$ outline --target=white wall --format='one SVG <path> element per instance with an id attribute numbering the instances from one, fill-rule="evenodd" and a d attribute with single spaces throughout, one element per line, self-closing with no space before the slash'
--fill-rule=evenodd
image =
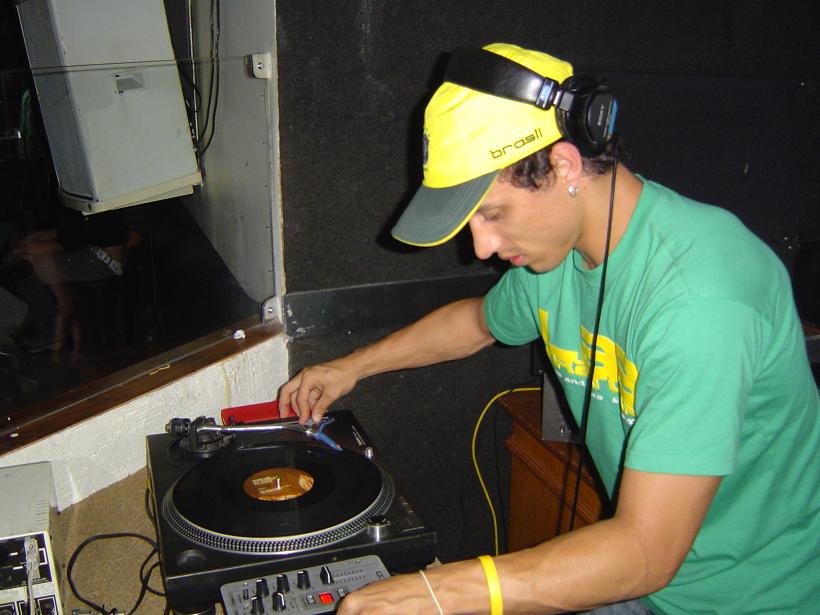
<path id="1" fill-rule="evenodd" d="M 203 183 L 200 190 L 185 200 L 190 212 L 243 289 L 253 300 L 260 301 L 283 293 L 281 246 L 281 218 L 280 211 L 275 13 L 275 0 L 248 0 L 240 2 L 222 2 L 219 53 L 219 92 L 214 137 L 202 160 Z M 198 85 L 202 96 L 200 126 L 202 130 L 210 83 L 210 27 L 209 2 L 194 2 L 192 15 Z M 267 80 L 253 77 L 248 59 L 251 54 L 271 53 L 272 78 Z"/>
<path id="2" fill-rule="evenodd" d="M 163 432 L 168 419 L 176 417 L 218 416 L 223 408 L 275 399 L 278 388 L 287 376 L 287 357 L 284 336 L 278 335 L 239 354 L 195 372 L 184 378 L 32 444 L 0 457 L 0 467 L 42 461 L 51 461 L 58 508 L 63 509 L 132 474 L 146 465 L 145 435 Z"/>

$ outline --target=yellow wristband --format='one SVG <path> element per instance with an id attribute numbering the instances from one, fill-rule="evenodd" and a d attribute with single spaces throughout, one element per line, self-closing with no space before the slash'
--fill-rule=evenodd
<path id="1" fill-rule="evenodd" d="M 483 555 L 478 558 L 483 568 L 488 586 L 491 610 L 490 611 L 491 615 L 503 615 L 503 606 L 501 589 L 499 579 L 493 559 L 487 555 Z"/>

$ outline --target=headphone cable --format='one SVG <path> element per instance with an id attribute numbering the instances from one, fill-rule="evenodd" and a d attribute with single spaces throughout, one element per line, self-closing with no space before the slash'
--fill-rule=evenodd
<path id="1" fill-rule="evenodd" d="M 611 239 L 614 208 L 614 197 L 618 159 L 617 137 L 613 142 L 613 156 L 607 228 L 601 275 L 591 347 L 589 367 L 579 429 L 579 457 L 569 525 L 569 531 L 574 528 L 586 443 L 587 428 L 592 394 L 593 377 L 595 369 L 597 341 L 605 291 L 606 276 L 607 272 Z"/>

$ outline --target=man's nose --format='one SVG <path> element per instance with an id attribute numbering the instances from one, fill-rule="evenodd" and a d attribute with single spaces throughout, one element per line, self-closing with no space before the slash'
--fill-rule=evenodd
<path id="1" fill-rule="evenodd" d="M 475 216 L 470 220 L 469 225 L 473 239 L 474 252 L 478 259 L 485 260 L 491 257 L 498 249 L 498 240 L 480 220 Z"/>

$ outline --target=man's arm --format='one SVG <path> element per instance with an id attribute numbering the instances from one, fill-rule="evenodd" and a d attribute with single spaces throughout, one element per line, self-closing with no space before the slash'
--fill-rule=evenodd
<path id="1" fill-rule="evenodd" d="M 494 340 L 488 329 L 483 313 L 483 297 L 458 301 L 439 308 L 418 321 L 374 343 L 338 359 L 306 368 L 281 387 L 279 394 L 279 410 L 285 415 L 292 409 L 303 424 L 308 418 L 319 420 L 331 403 L 351 390 L 360 379 L 380 373 L 429 365 L 440 362 L 466 357 L 491 344 Z"/>
<path id="2" fill-rule="evenodd" d="M 56 241 L 57 233 L 56 229 L 48 229 L 32 233 L 23 238 L 12 250 L 12 255 L 28 256 L 33 257 L 59 253 L 64 251 L 64 247 Z"/>
<path id="3" fill-rule="evenodd" d="M 617 510 L 614 517 L 563 535 L 531 548 L 495 558 L 505 613 L 555 613 L 588 609 L 645 595 L 661 589 L 673 578 L 692 544 L 720 482 L 720 477 L 659 474 L 624 469 Z M 354 591 L 342 604 L 338 615 L 377 615 L 389 613 L 435 613 L 436 609 L 420 575 L 403 575 Z M 429 569 L 426 574 L 446 614 L 489 613 L 489 595 L 482 566 L 476 559 Z"/>

